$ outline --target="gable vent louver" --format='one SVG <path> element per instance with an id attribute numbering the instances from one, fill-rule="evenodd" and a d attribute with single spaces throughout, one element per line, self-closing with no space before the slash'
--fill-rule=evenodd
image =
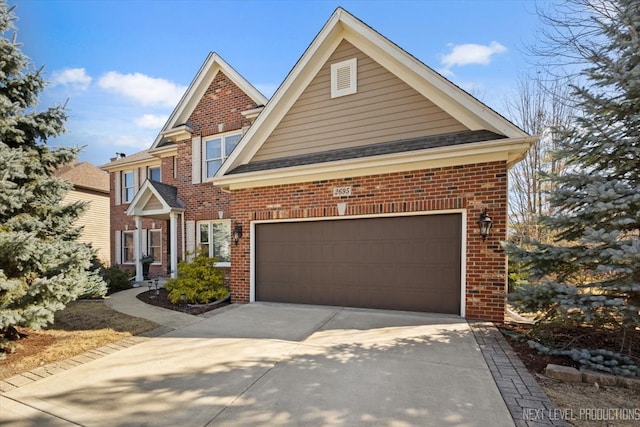
<path id="1" fill-rule="evenodd" d="M 337 63 L 331 65 L 331 97 L 333 98 L 352 94 L 357 92 L 357 58 L 353 58 L 348 60 Z"/>

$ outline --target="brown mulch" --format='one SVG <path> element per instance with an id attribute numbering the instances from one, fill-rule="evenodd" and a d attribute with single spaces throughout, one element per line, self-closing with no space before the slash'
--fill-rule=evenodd
<path id="1" fill-rule="evenodd" d="M 543 373 L 548 363 L 579 368 L 580 364 L 567 356 L 549 355 L 541 353 L 530 347 L 527 342 L 530 338 L 549 347 L 561 349 L 577 348 L 604 349 L 620 353 L 621 336 L 613 331 L 596 331 L 588 327 L 549 327 L 542 332 L 533 330 L 531 325 L 510 323 L 497 325 L 513 349 L 528 369 L 534 373 Z M 636 359 L 636 363 L 640 363 L 640 331 L 635 331 L 629 356 Z M 518 339 L 505 332 L 505 330 L 514 333 L 529 334 L 528 336 Z"/>
<path id="2" fill-rule="evenodd" d="M 208 304 L 173 304 L 168 298 L 168 292 L 163 288 L 159 288 L 157 291 L 153 290 L 141 293 L 135 296 L 141 301 L 148 304 L 193 315 L 198 315 L 229 305 L 230 301 L 227 299 L 225 300 L 212 302 Z"/>

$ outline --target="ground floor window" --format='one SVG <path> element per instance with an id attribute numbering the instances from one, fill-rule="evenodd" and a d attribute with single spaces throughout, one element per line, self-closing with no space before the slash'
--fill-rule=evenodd
<path id="1" fill-rule="evenodd" d="M 209 256 L 218 258 L 218 265 L 223 266 L 230 266 L 230 252 L 231 224 L 230 220 L 216 220 L 214 221 L 205 221 L 199 222 L 197 227 L 199 247 L 203 249 Z"/>
<path id="2" fill-rule="evenodd" d="M 122 264 L 134 264 L 135 260 L 134 232 L 135 231 L 122 231 Z"/>
<path id="3" fill-rule="evenodd" d="M 153 264 L 162 264 L 162 230 L 148 230 L 148 251 L 149 255 L 153 257 Z"/>

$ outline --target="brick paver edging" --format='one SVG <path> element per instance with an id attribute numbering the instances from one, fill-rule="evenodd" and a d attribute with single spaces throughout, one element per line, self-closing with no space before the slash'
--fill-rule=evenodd
<path id="1" fill-rule="evenodd" d="M 162 326 L 137 336 L 132 336 L 83 353 L 62 361 L 51 363 L 11 377 L 6 379 L 0 380 L 0 395 L 23 386 L 70 369 L 76 366 L 95 360 L 145 341 L 152 337 L 162 335 L 174 329 L 163 326 Z"/>
<path id="2" fill-rule="evenodd" d="M 559 412 L 530 373 L 502 335 L 492 323 L 477 321 L 468 321 L 486 362 L 510 413 L 517 427 L 560 426 L 568 425 L 561 419 Z"/>

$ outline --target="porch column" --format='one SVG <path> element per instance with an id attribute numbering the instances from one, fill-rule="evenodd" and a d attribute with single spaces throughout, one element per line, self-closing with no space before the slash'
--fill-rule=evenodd
<path id="1" fill-rule="evenodd" d="M 136 281 L 140 281 L 144 280 L 142 264 L 141 260 L 142 256 L 142 218 L 139 216 L 134 216 L 136 230 L 134 232 L 134 251 L 136 270 Z"/>
<path id="2" fill-rule="evenodd" d="M 170 233 L 171 239 L 170 243 L 171 255 L 170 263 L 171 271 L 171 277 L 176 279 L 177 275 L 178 251 L 178 231 L 177 212 L 170 212 Z"/>

